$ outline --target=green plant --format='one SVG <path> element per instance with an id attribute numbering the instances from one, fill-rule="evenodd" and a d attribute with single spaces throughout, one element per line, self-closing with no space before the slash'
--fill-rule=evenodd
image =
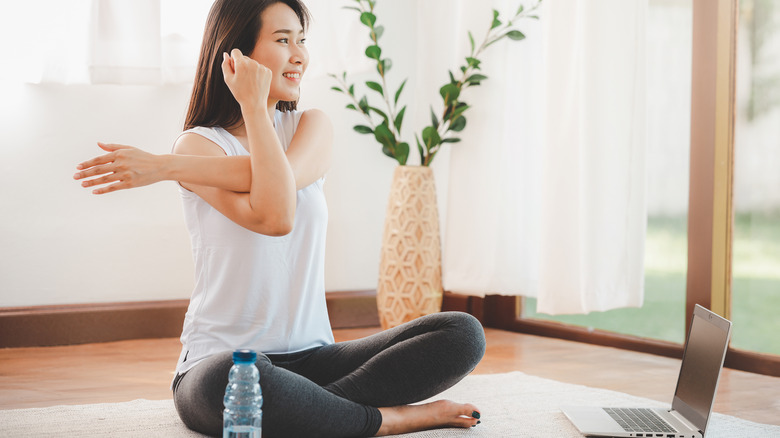
<path id="1" fill-rule="evenodd" d="M 361 113 L 369 124 L 354 125 L 354 130 L 362 134 L 370 134 L 380 143 L 384 154 L 398 161 L 399 165 L 405 165 L 409 156 L 409 144 L 401 140 L 401 130 L 407 105 L 398 110 L 398 102 L 408 78 L 404 80 L 392 95 L 387 86 L 386 76 L 392 65 L 390 58 L 383 58 L 379 40 L 384 32 L 384 27 L 376 24 L 377 19 L 374 10 L 377 0 L 353 0 L 356 5 L 344 7 L 359 12 L 361 23 L 368 27 L 371 43 L 365 51 L 365 55 L 376 62 L 376 66 L 381 82 L 366 81 L 365 85 L 383 98 L 385 110 L 381 109 L 370 103 L 367 95 L 359 97 L 355 94 L 355 84 L 348 84 L 346 73 L 339 76 L 330 74 L 339 84 L 331 88 L 350 97 L 351 101 L 345 108 Z M 539 18 L 533 14 L 543 0 L 537 0 L 533 7 L 527 9 L 521 4 L 514 16 L 503 23 L 499 18 L 499 12 L 494 9 L 491 25 L 483 41 L 477 47 L 472 32 L 468 32 L 471 51 L 465 59 L 465 64 L 460 66 L 461 73 L 459 79 L 449 70 L 450 82 L 439 88 L 443 103 L 441 115 L 437 116 L 431 105 L 431 125 L 425 127 L 419 136 L 414 134 L 422 166 L 429 166 L 444 143 L 455 143 L 461 141 L 455 134 L 462 131 L 466 125 L 465 111 L 470 108 L 461 98 L 462 91 L 466 88 L 479 85 L 488 77 L 475 71 L 481 70 L 479 57 L 487 47 L 505 38 L 518 41 L 524 39 L 525 35 L 514 26 L 517 20 L 523 18 Z M 377 116 L 381 119 L 377 124 L 373 118 Z"/>

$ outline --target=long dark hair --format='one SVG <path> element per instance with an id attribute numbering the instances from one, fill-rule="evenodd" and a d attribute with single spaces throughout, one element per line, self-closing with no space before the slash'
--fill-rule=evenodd
<path id="1" fill-rule="evenodd" d="M 261 28 L 261 14 L 267 7 L 276 3 L 284 3 L 296 13 L 304 30 L 308 26 L 309 13 L 304 4 L 298 0 L 216 0 L 210 10 L 206 24 L 191 97 L 184 125 L 185 130 L 197 126 L 210 127 L 214 126 L 231 127 L 241 122 L 242 118 L 240 107 L 225 83 L 221 67 L 224 52 L 230 53 L 233 48 L 237 48 L 247 56 L 253 51 Z M 276 108 L 282 111 L 295 110 L 297 102 L 279 101 Z"/>

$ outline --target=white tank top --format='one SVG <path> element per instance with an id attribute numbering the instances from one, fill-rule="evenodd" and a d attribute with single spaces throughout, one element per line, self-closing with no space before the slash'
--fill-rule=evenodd
<path id="1" fill-rule="evenodd" d="M 265 353 L 281 353 L 294 352 L 334 342 L 327 312 L 324 287 L 324 266 L 325 240 L 328 215 L 323 189 L 324 177 L 297 192 L 297 202 L 293 230 L 287 236 L 275 237 L 255 233 L 236 224 L 208 204 L 196 194 L 180 187 L 186 224 L 190 234 L 195 265 L 195 285 L 185 318 L 181 338 L 183 348 L 177 366 L 178 374 L 186 371 L 199 361 L 215 353 L 242 348 L 248 348 Z M 209 128 L 197 127 L 184 132 L 199 134 L 220 146 L 228 156 L 249 155 L 248 151 L 227 131 L 219 127 Z M 274 112 L 275 130 L 286 151 L 296 129 L 302 112 Z"/>

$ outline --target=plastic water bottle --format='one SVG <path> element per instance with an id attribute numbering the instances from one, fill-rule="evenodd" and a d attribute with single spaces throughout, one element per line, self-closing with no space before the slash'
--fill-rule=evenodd
<path id="1" fill-rule="evenodd" d="M 234 364 L 231 368 L 229 374 L 229 381 L 225 392 L 223 418 L 223 438 L 261 438 L 262 424 L 262 395 L 259 383 L 259 371 L 255 365 L 257 354 L 251 350 L 236 350 L 233 354 L 233 360 Z"/>

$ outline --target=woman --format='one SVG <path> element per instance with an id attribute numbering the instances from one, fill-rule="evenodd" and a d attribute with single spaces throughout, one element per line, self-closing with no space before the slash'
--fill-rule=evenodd
<path id="1" fill-rule="evenodd" d="M 473 405 L 444 401 L 410 406 L 455 384 L 474 369 L 484 353 L 484 333 L 478 321 L 464 313 L 444 313 L 431 315 L 363 339 L 334 344 L 325 304 L 324 283 L 324 249 L 327 213 L 322 186 L 331 156 L 331 123 L 320 110 L 295 111 L 300 81 L 309 62 L 304 40 L 308 12 L 298 0 L 217 0 L 210 11 L 184 133 L 176 140 L 173 155 L 155 156 L 127 146 L 99 144 L 110 153 L 80 164 L 76 179 L 96 177 L 81 184 L 86 187 L 109 184 L 93 191 L 100 194 L 168 179 L 179 181 L 187 225 L 191 235 L 197 277 L 181 337 L 183 347 L 172 386 L 176 408 L 183 422 L 193 430 L 219 437 L 222 427 L 222 402 L 233 349 L 250 348 L 259 352 L 257 361 L 264 398 L 263 436 L 379 436 L 442 427 L 472 427 L 479 423 L 479 410 Z"/>

